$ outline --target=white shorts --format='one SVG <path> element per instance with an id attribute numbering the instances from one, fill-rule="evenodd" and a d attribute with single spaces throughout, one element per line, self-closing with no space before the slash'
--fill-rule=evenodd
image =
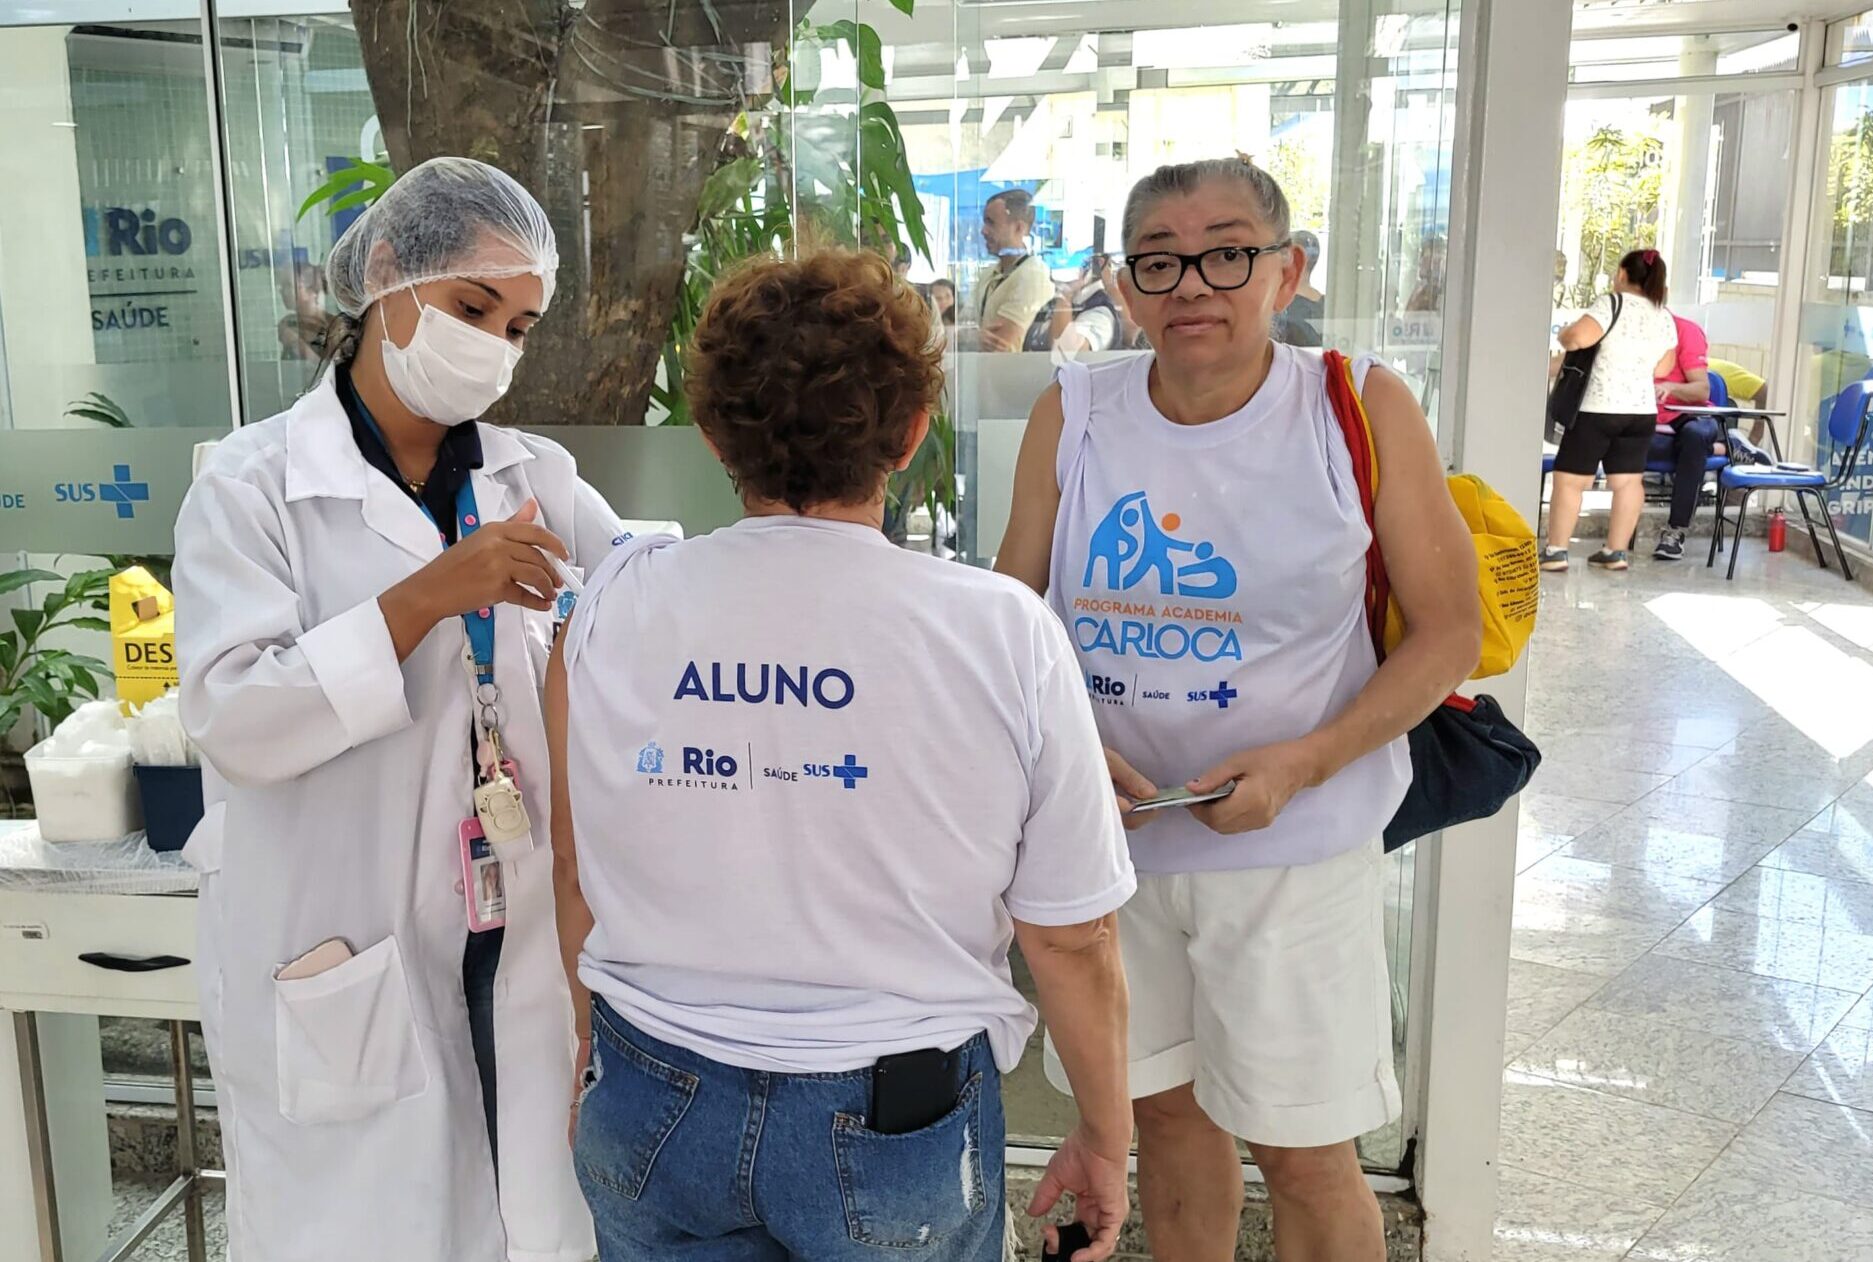
<path id="1" fill-rule="evenodd" d="M 1402 1105 L 1393 1067 L 1390 975 L 1385 952 L 1380 847 L 1377 843 L 1305 866 L 1140 877 L 1137 895 L 1119 914 L 1120 943 L 1130 988 L 1130 1094 L 1135 1100 L 1194 1083 L 1197 1102 L 1219 1127 L 1253 1143 L 1282 1147 L 1318 1147 L 1348 1141 L 1397 1119 Z M 1050 1081 L 1064 1091 L 1067 1079 L 1050 1043 L 1045 1064 Z"/>

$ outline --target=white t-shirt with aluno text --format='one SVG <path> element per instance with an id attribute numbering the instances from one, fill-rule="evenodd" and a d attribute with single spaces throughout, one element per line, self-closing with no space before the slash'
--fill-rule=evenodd
<path id="1" fill-rule="evenodd" d="M 581 885 L 596 921 L 579 963 L 582 980 L 646 1033 L 732 1066 L 787 1073 L 849 1072 L 894 1052 L 956 1047 L 986 1030 L 1004 1072 L 1016 1064 L 1037 1017 L 1010 980 L 1012 924 L 1075 925 L 1116 911 L 1136 888 L 1100 742 L 1073 646 L 1043 601 L 1013 579 L 898 549 L 873 527 L 797 516 L 757 517 L 690 541 L 635 540 L 619 549 L 587 584 L 565 644 L 570 707 L 568 764 Z"/>

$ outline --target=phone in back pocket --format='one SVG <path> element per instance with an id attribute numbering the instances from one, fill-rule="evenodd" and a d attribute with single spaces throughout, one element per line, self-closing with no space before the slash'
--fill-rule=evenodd
<path id="1" fill-rule="evenodd" d="M 944 1117 L 954 1108 L 961 1091 L 962 1051 L 944 1052 L 932 1048 L 880 1058 L 873 1071 L 872 1097 L 868 1128 L 879 1135 L 906 1134 L 929 1127 Z"/>

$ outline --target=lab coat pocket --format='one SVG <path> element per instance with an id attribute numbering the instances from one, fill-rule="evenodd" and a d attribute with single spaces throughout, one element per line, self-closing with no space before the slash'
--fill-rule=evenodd
<path id="1" fill-rule="evenodd" d="M 399 947 L 394 938 L 387 938 L 341 965 L 312 977 L 274 982 L 280 1111 L 288 1120 L 305 1126 L 355 1121 L 424 1092 L 429 1082 Z"/>

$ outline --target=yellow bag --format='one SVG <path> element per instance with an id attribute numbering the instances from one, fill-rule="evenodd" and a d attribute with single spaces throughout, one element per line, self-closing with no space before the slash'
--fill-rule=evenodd
<path id="1" fill-rule="evenodd" d="M 1540 581 L 1536 536 L 1524 518 L 1482 479 L 1472 474 L 1455 474 L 1446 479 L 1452 498 L 1470 531 L 1478 558 L 1478 587 L 1483 619 L 1483 641 L 1479 664 L 1471 678 L 1480 679 L 1508 672 L 1532 637 L 1539 605 Z M 1343 355 L 1330 351 L 1326 353 L 1328 394 L 1351 454 L 1365 512 L 1370 522 L 1376 502 L 1379 475 L 1377 455 L 1367 416 L 1355 387 L 1351 364 Z M 1376 538 L 1368 556 L 1368 616 L 1376 626 L 1383 607 L 1382 655 L 1396 647 L 1404 633 L 1403 618 L 1391 594 Z"/>
<path id="2" fill-rule="evenodd" d="M 142 567 L 133 567 L 111 577 L 109 584 L 109 603 L 116 691 L 125 715 L 180 684 L 175 656 L 173 599 L 171 593 Z"/>

